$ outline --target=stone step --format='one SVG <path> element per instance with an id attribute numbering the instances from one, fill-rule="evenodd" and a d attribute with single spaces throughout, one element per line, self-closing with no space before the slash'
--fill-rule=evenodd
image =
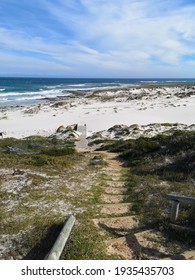
<path id="1" fill-rule="evenodd" d="M 122 173 L 122 170 L 119 168 L 107 168 L 105 171 L 106 174 L 111 175 L 120 175 L 121 177 Z"/>
<path id="2" fill-rule="evenodd" d="M 174 259 L 174 256 L 178 255 L 172 255 L 173 250 L 175 250 L 175 243 L 173 249 L 173 243 L 160 232 L 160 231 L 153 229 L 148 230 L 141 230 L 137 232 L 132 232 L 124 237 L 114 238 L 106 241 L 107 253 L 110 254 L 114 254 L 119 256 L 123 259 L 148 259 L 152 260 L 167 259 Z M 181 259 L 193 259 L 194 255 L 193 251 L 185 256 L 180 254 Z M 178 250 L 182 250 L 179 248 L 179 242 L 178 245 Z"/>
<path id="3" fill-rule="evenodd" d="M 120 187 L 105 187 L 104 190 L 105 190 L 105 194 L 112 194 L 110 195 L 115 194 L 122 194 L 120 195 L 124 194 L 124 190 L 125 192 L 124 188 Z"/>
<path id="4" fill-rule="evenodd" d="M 111 178 L 105 178 L 104 181 L 118 182 L 124 182 L 122 183 L 126 182 L 123 178 L 122 179 L 120 175 L 120 177 L 114 176 L 109 177 Z"/>
<path id="5" fill-rule="evenodd" d="M 117 170 L 122 169 L 122 167 L 123 163 L 116 160 L 108 160 L 108 168 L 117 169 Z"/>
<path id="6" fill-rule="evenodd" d="M 117 204 L 104 204 L 100 205 L 100 213 L 110 215 L 116 215 L 116 216 L 118 215 L 125 214 L 129 213 L 129 211 L 132 205 L 131 203 L 119 203 Z"/>
<path id="7" fill-rule="evenodd" d="M 136 216 L 127 216 L 123 217 L 107 218 L 93 219 L 93 221 L 95 224 L 97 226 L 107 232 L 109 232 L 113 234 L 114 235 L 119 236 L 126 235 L 130 233 L 132 229 L 136 228 L 139 226 L 139 222 Z"/>
<path id="8" fill-rule="evenodd" d="M 117 168 L 119 167 L 115 168 L 111 167 L 107 166 L 108 167 L 101 169 L 103 170 L 109 174 L 110 173 L 115 173 L 113 172 L 118 173 L 120 173 L 121 175 L 121 173 L 123 169 L 124 168 L 119 168 L 121 167 Z"/>
<path id="9" fill-rule="evenodd" d="M 180 254 L 175 254 L 173 255 L 169 258 L 163 258 L 163 260 L 195 260 L 195 250 L 189 250 L 191 251 L 186 251 Z"/>
<path id="10" fill-rule="evenodd" d="M 126 260 L 135 259 L 134 252 L 129 246 L 128 241 L 126 237 L 121 237 L 119 238 L 111 239 L 106 241 L 105 243 L 106 247 L 106 251 L 108 255 L 116 255 L 121 258 Z M 137 250 L 139 251 L 139 246 Z"/>
<path id="11" fill-rule="evenodd" d="M 128 197 L 125 195 L 120 195 L 122 194 L 118 195 L 108 194 L 104 194 L 101 196 L 101 200 L 106 203 L 121 203 Z"/>
<path id="12" fill-rule="evenodd" d="M 120 181 L 106 181 L 106 186 L 113 187 L 124 187 L 124 182 Z"/>

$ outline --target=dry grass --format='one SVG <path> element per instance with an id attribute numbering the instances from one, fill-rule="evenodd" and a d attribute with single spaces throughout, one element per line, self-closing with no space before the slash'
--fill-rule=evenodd
<path id="1" fill-rule="evenodd" d="M 99 158 L 99 162 L 94 162 L 94 156 L 89 153 L 75 153 L 73 144 L 67 143 L 52 143 L 50 138 L 36 138 L 24 140 L 8 139 L 4 139 L 0 141 L 0 197 L 2 202 L 0 208 L 1 212 L 0 241 L 1 239 L 0 259 L 43 259 L 50 248 L 67 216 L 74 213 L 78 221 L 93 212 L 93 204 L 99 199 L 101 187 L 99 173 L 104 162 Z M 89 228 L 89 234 L 94 232 Z M 74 230 L 77 232 L 77 225 Z M 86 228 L 85 223 L 82 227 Z M 90 222 L 86 221 L 87 225 Z"/>

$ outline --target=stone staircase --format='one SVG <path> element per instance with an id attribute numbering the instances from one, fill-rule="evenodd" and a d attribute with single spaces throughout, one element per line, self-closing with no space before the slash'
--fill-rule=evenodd
<path id="1" fill-rule="evenodd" d="M 170 241 L 159 231 L 153 228 L 149 228 L 140 224 L 139 219 L 135 215 L 131 214 L 132 203 L 127 201 L 127 197 L 125 194 L 124 180 L 122 180 L 122 175 L 124 168 L 118 159 L 117 154 L 104 152 L 103 155 L 109 165 L 103 169 L 106 174 L 106 180 L 105 178 L 106 186 L 101 197 L 102 203 L 97 206 L 99 210 L 99 214 L 98 218 L 93 219 L 94 224 L 97 226 L 101 234 L 106 236 L 105 243 L 106 251 L 109 255 L 114 255 L 121 259 L 193 259 L 195 255 L 195 251 L 190 251 L 179 254 L 174 254 Z M 175 244 L 175 251 L 177 251 L 177 244 Z"/>

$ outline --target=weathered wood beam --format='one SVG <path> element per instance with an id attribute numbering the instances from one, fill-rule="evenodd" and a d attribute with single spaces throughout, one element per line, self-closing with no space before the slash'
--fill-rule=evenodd
<path id="1" fill-rule="evenodd" d="M 65 223 L 59 235 L 49 253 L 45 258 L 47 260 L 59 260 L 60 257 L 63 250 L 68 239 L 72 229 L 76 220 L 74 216 L 72 214 Z"/>
<path id="2" fill-rule="evenodd" d="M 195 234 L 195 229 L 188 227 L 182 226 L 175 224 L 170 223 L 170 226 L 174 229 L 180 231 L 184 231 L 187 232 L 185 231 Z"/>
<path id="3" fill-rule="evenodd" d="M 180 196 L 172 194 L 168 194 L 170 195 L 166 195 L 166 198 L 169 200 L 175 200 L 180 202 L 189 203 L 195 203 L 195 199 L 194 197 Z"/>

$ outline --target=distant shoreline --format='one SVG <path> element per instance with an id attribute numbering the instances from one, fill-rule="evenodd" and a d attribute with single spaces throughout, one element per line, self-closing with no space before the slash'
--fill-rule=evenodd
<path id="1" fill-rule="evenodd" d="M 111 90 L 115 91 L 120 90 L 127 90 L 133 88 L 149 88 L 164 87 L 191 86 L 191 87 L 195 86 L 195 79 L 126 79 L 90 79 L 86 79 L 84 78 L 80 79 L 72 78 L 73 79 L 63 78 L 0 78 L 0 106 L 19 105 L 24 105 L 26 106 L 45 102 L 45 100 L 52 100 L 69 97 L 76 98 L 80 95 L 96 91 L 104 91 Z"/>
<path id="2" fill-rule="evenodd" d="M 14 104 L 14 100 L 12 104 L 0 104 L 0 109 L 12 107 L 12 108 L 19 107 L 33 106 L 50 102 L 54 102 L 62 100 L 69 101 L 71 102 L 74 99 L 76 99 L 80 97 L 86 97 L 87 95 L 96 93 L 101 92 L 116 92 L 120 90 L 125 91 L 132 90 L 133 88 L 140 89 L 150 89 L 165 88 L 163 87 L 170 88 L 175 88 L 179 87 L 192 88 L 195 92 L 195 83 L 193 84 L 169 84 L 171 85 L 163 84 L 155 84 L 137 85 L 133 85 L 126 87 L 121 87 L 106 89 L 86 90 L 82 89 L 74 90 L 65 90 L 61 92 L 65 94 L 69 93 L 73 95 L 71 96 L 66 96 L 61 95 L 53 97 L 45 97 L 33 100 L 34 101 L 27 101 L 22 104 Z M 1 94 L 0 97 L 1 99 Z"/>
<path id="3" fill-rule="evenodd" d="M 145 125 L 152 123 L 181 123 L 190 125 L 195 123 L 194 113 L 195 111 L 195 85 L 156 86 L 149 86 L 122 88 L 113 90 L 101 90 L 80 92 L 72 97 L 69 96 L 52 98 L 33 105 L 0 106 L 0 132 L 5 132 L 5 137 L 12 137 L 21 138 L 33 135 L 37 135 L 48 136 L 55 133 L 56 129 L 61 125 L 67 126 L 73 124 L 87 124 L 89 136 L 94 132 L 106 130 L 117 124 L 132 125 L 132 124 Z"/>

